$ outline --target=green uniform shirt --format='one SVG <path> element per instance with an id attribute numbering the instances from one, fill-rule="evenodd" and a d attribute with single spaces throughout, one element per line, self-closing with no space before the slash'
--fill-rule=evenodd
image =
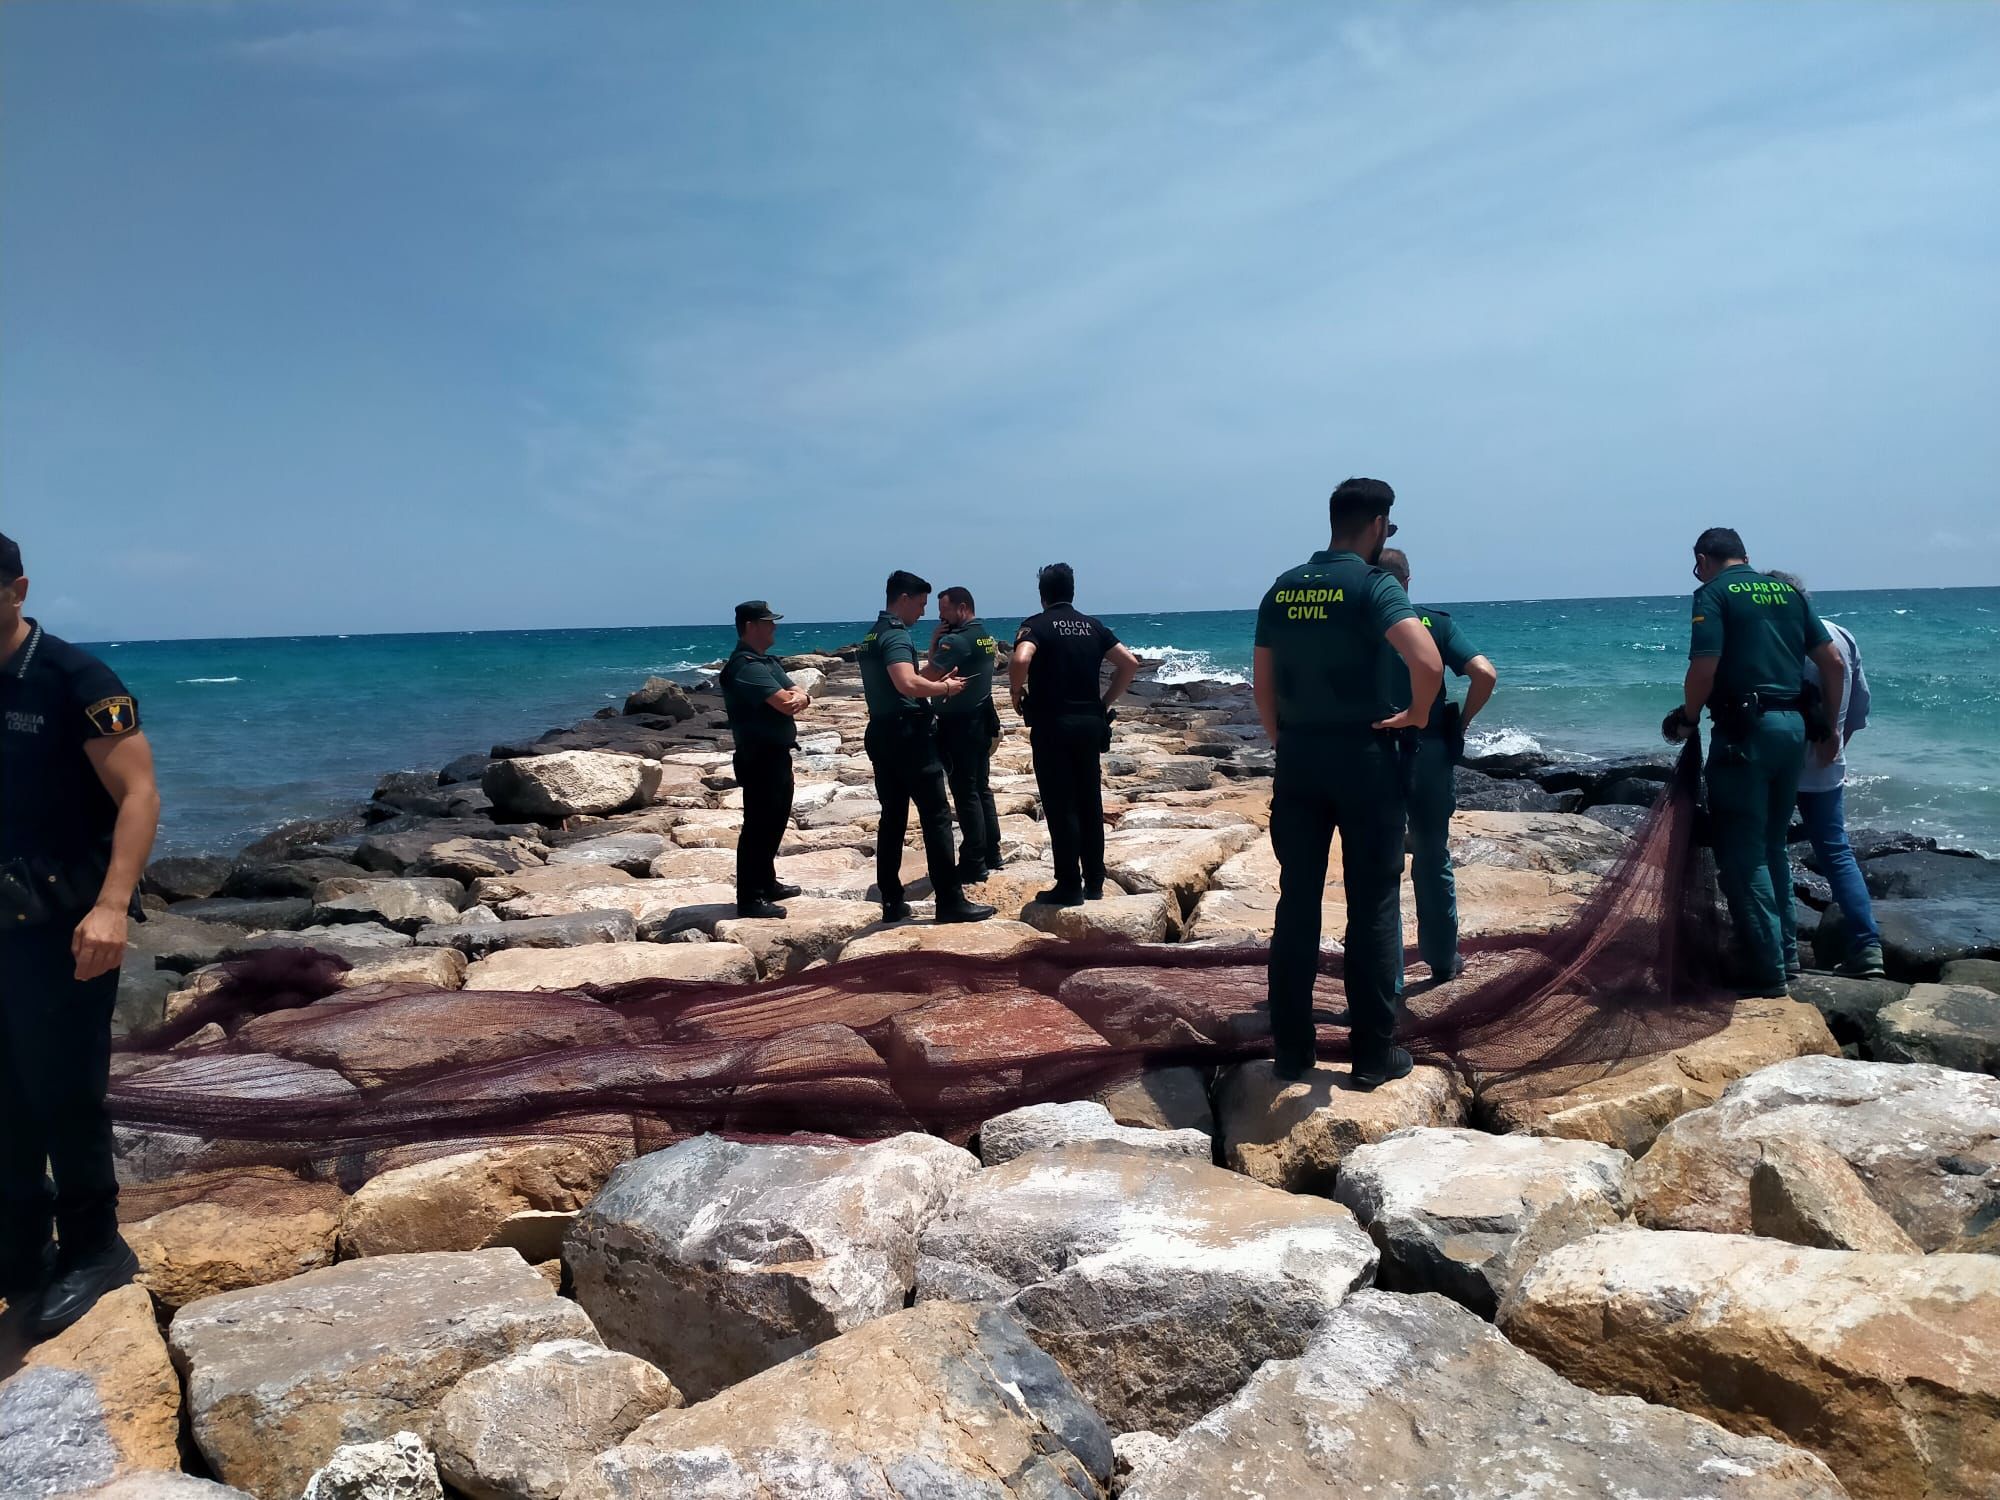
<path id="1" fill-rule="evenodd" d="M 1761 692 L 1789 696 L 1801 692 L 1805 653 L 1830 640 L 1829 633 L 1805 598 L 1792 587 L 1754 570 L 1746 563 L 1728 567 L 1693 595 L 1691 658 L 1720 657 L 1714 691 L 1730 698 Z"/>
<path id="2" fill-rule="evenodd" d="M 738 746 L 757 744 L 791 746 L 797 743 L 796 720 L 768 705 L 769 697 L 794 685 L 775 657 L 755 651 L 741 641 L 721 670 L 720 681 L 728 723 Z"/>
<path id="3" fill-rule="evenodd" d="M 1272 651 L 1276 670 L 1279 729 L 1366 726 L 1389 716 L 1399 709 L 1389 698 L 1390 675 L 1383 658 L 1396 655 L 1383 638 L 1391 626 L 1417 615 L 1396 578 L 1351 552 L 1320 551 L 1307 563 L 1280 575 L 1259 606 L 1255 645 Z"/>
<path id="4" fill-rule="evenodd" d="M 894 685 L 888 668 L 896 662 L 909 663 L 914 669 L 918 660 L 908 628 L 885 609 L 862 640 L 858 660 L 865 699 L 871 720 L 888 720 L 907 715 L 920 715 L 929 712 L 927 701 L 904 696 Z"/>
<path id="5" fill-rule="evenodd" d="M 1468 663 L 1479 654 L 1448 612 L 1431 607 L 1413 607 L 1431 635 L 1446 670 L 1460 677 L 1466 676 Z M 1408 669 L 1400 656 L 1391 649 L 1386 652 L 1390 700 L 1399 707 L 1407 706 L 1411 695 Z M 1440 713 L 1448 701 L 1448 693 L 1442 683 L 1428 723 L 1428 729 L 1441 730 Z"/>
<path id="6" fill-rule="evenodd" d="M 957 696 L 940 700 L 937 711 L 944 716 L 965 716 L 983 712 L 991 699 L 992 681 L 997 655 L 997 643 L 982 621 L 975 618 L 940 635 L 930 655 L 933 665 L 960 673 L 966 685 Z"/>

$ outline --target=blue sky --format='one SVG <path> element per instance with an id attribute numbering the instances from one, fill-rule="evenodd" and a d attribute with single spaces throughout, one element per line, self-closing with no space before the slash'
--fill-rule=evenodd
<path id="1" fill-rule="evenodd" d="M 0 523 L 25 544 L 42 616 L 76 638 L 717 622 L 738 597 L 768 595 L 796 619 L 863 617 L 892 565 L 971 586 L 995 615 L 1022 612 L 1037 563 L 1067 557 L 1098 610 L 1249 607 L 1274 574 L 1323 543 L 1325 492 L 1350 472 L 1389 478 L 1423 593 L 1439 600 L 1681 591 L 1698 529 L 1737 524 L 1757 557 L 1827 587 L 2000 583 L 2000 7 L 1969 4 L 1532 5 L 559 3 L 20 0 L 0 12 Z"/>

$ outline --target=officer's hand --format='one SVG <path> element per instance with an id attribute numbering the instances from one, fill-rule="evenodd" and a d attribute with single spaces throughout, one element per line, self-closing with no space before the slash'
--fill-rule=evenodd
<path id="1" fill-rule="evenodd" d="M 122 962 L 128 934 L 128 917 L 123 910 L 94 907 L 74 931 L 71 948 L 76 961 L 75 979 L 79 982 L 91 980 L 118 968 Z"/>
<path id="2" fill-rule="evenodd" d="M 945 690 L 945 696 L 955 696 L 965 688 L 966 682 L 958 673 L 954 672 L 939 681 Z"/>
<path id="3" fill-rule="evenodd" d="M 1393 731 L 1408 728 L 1421 729 L 1427 726 L 1429 715 L 1428 707 L 1420 713 L 1412 707 L 1373 725 L 1376 730 Z"/>

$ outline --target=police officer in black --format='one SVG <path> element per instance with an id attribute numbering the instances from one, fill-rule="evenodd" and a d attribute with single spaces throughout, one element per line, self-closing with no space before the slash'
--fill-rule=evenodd
<path id="1" fill-rule="evenodd" d="M 1112 705 L 1126 692 L 1139 668 L 1138 659 L 1103 622 L 1074 608 L 1075 574 L 1066 562 L 1041 568 L 1037 581 L 1043 609 L 1020 625 L 1010 664 L 1010 693 L 1014 709 L 1029 725 L 1032 757 L 1057 883 L 1034 898 L 1052 905 L 1075 906 L 1104 895 L 1104 835 L 1100 757 L 1109 748 Z M 1102 664 L 1108 657 L 1113 666 L 1109 685 L 1103 685 Z"/>
<path id="2" fill-rule="evenodd" d="M 900 874 L 910 803 L 916 803 L 939 922 L 975 922 L 993 916 L 995 908 L 966 900 L 957 876 L 943 769 L 939 760 L 932 700 L 945 699 L 964 691 L 964 678 L 955 673 L 934 680 L 921 674 L 910 630 L 926 613 L 931 585 L 916 574 L 898 569 L 887 579 L 885 608 L 861 642 L 858 661 L 869 718 L 864 744 L 874 769 L 875 786 L 881 809 L 877 833 L 877 884 L 885 921 L 900 921 L 910 916 Z"/>
<path id="3" fill-rule="evenodd" d="M 958 873 L 961 884 L 977 884 L 1002 867 L 997 808 L 990 786 L 990 758 L 1001 728 L 992 698 L 992 683 L 998 644 L 976 613 L 973 595 L 962 586 L 951 586 L 939 593 L 939 622 L 924 675 L 936 681 L 957 673 L 966 685 L 958 694 L 938 701 L 938 742 L 961 832 Z"/>
<path id="4" fill-rule="evenodd" d="M 74 1324 L 108 1290 L 132 1279 L 137 1261 L 118 1233 L 111 1128 L 105 1109 L 111 1024 L 134 895 L 156 833 L 159 806 L 150 753 L 132 696 L 104 663 L 52 635 L 22 613 L 29 590 L 17 544 L 0 535 L 0 1294 L 14 1309 L 32 1303 L 34 1332 L 43 1337 Z"/>
<path id="5" fill-rule="evenodd" d="M 736 888 L 738 917 L 781 918 L 787 913 L 775 902 L 799 894 L 799 887 L 779 883 L 774 865 L 790 816 L 794 790 L 792 752 L 797 741 L 796 716 L 810 707 L 809 695 L 796 687 L 772 651 L 778 619 L 764 600 L 740 603 L 734 612 L 739 642 L 721 671 L 720 684 L 734 744 L 733 770 L 744 797 L 743 820 L 736 853 Z"/>
<path id="6" fill-rule="evenodd" d="M 1424 728 L 1443 683 L 1440 653 L 1400 584 L 1376 563 L 1394 527 L 1388 518 L 1395 492 L 1379 479 L 1345 480 L 1330 497 L 1329 547 L 1278 578 L 1259 606 L 1254 653 L 1254 694 L 1261 722 L 1277 753 L 1270 831 L 1281 869 L 1280 894 L 1269 964 L 1269 996 L 1277 1076 L 1296 1080 L 1310 1073 L 1317 1054 L 1312 1002 L 1320 955 L 1321 910 L 1332 836 L 1340 833 L 1347 911 L 1343 972 L 1352 1030 L 1352 1081 L 1365 1090 L 1410 1073 L 1413 1060 L 1394 1041 L 1396 982 L 1401 970 L 1399 897 L 1404 848 L 1407 730 Z M 1408 669 L 1409 707 L 1397 712 L 1390 693 L 1402 688 L 1391 668 L 1391 653 Z"/>

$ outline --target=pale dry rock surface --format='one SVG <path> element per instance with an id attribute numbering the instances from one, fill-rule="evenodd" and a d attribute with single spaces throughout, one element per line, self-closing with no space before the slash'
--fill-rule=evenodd
<path id="1" fill-rule="evenodd" d="M 1456 1075 L 1435 1067 L 1419 1066 L 1408 1076 L 1367 1092 L 1353 1089 L 1348 1069 L 1321 1064 L 1305 1079 L 1293 1083 L 1278 1079 L 1269 1061 L 1243 1064 L 1225 1075 L 1218 1088 L 1217 1117 L 1227 1165 L 1264 1183 L 1296 1192 L 1330 1192 L 1348 1153 L 1411 1126 L 1455 1126 L 1463 1122 L 1466 1100 Z"/>
<path id="2" fill-rule="evenodd" d="M 997 1166 L 1029 1152 L 1051 1147 L 1094 1141 L 1117 1142 L 1140 1152 L 1210 1162 L 1214 1145 L 1208 1133 L 1197 1129 L 1161 1129 L 1120 1125 L 1106 1106 L 1096 1101 L 1039 1103 L 1013 1110 L 985 1121 L 979 1132 L 979 1153 L 984 1166 Z"/>

